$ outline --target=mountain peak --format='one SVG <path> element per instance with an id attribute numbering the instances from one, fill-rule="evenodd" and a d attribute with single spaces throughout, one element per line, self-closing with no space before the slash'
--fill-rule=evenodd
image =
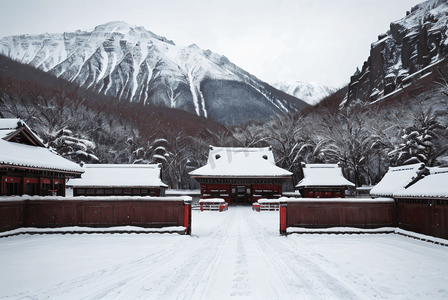
<path id="1" fill-rule="evenodd" d="M 194 43 L 190 45 L 189 44 L 188 48 L 195 49 L 201 49 Z"/>
<path id="2" fill-rule="evenodd" d="M 95 29 L 96 30 L 98 28 L 112 28 L 120 26 L 127 27 L 132 27 L 129 24 L 123 21 L 121 21 L 115 20 L 117 21 L 112 21 L 102 24 L 96 26 Z"/>
<path id="3" fill-rule="evenodd" d="M 277 81 L 271 85 L 286 93 L 302 100 L 306 102 L 311 105 L 315 105 L 321 100 L 335 91 L 336 89 L 331 87 L 319 84 L 314 82 L 294 81 L 290 80 L 291 81 Z"/>
<path id="4" fill-rule="evenodd" d="M 125 34 L 134 29 L 137 26 L 132 26 L 125 22 L 121 21 L 112 21 L 104 24 L 98 25 L 97 25 L 93 31 L 101 31 L 113 33 L 113 32 L 117 32 Z"/>
<path id="5" fill-rule="evenodd" d="M 21 36 L 6 37 L 0 40 L 0 53 L 22 63 L 27 64 L 100 94 L 115 97 L 121 100 L 184 110 L 202 117 L 211 118 L 230 125 L 246 122 L 249 119 L 268 119 L 273 113 L 286 112 L 296 112 L 307 106 L 306 103 L 282 93 L 232 63 L 225 57 L 210 51 L 203 51 L 195 44 L 181 48 L 165 38 L 155 34 L 140 26 L 131 25 L 121 21 L 113 21 L 96 26 L 92 31 L 79 31 L 60 34 Z"/>
<path id="6" fill-rule="evenodd" d="M 156 34 L 146 29 L 142 26 L 130 25 L 123 21 L 112 21 L 107 23 L 99 25 L 95 27 L 94 32 L 107 32 L 111 34 L 114 33 L 120 33 L 126 35 L 134 32 L 145 35 L 149 35 L 150 37 L 175 46 L 174 42 L 162 36 Z"/>

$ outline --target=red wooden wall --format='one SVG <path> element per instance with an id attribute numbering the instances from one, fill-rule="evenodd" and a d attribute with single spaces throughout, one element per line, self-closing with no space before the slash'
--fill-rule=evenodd
<path id="1" fill-rule="evenodd" d="M 53 228 L 57 227 L 74 226 L 101 227 L 124 226 L 128 225 L 151 228 L 158 228 L 170 226 L 185 226 L 188 235 L 191 231 L 191 205 L 183 200 L 140 200 L 128 199 L 107 201 L 109 200 L 102 198 L 101 201 L 97 200 L 28 200 L 13 202 L 0 202 L 0 232 L 22 227 Z"/>
<path id="2" fill-rule="evenodd" d="M 392 227 L 396 226 L 396 210 L 394 201 L 357 200 L 343 201 L 345 200 L 337 201 L 315 200 L 317 201 L 293 201 L 281 203 L 284 211 L 283 216 L 285 220 L 279 220 L 282 225 L 280 230 L 281 234 L 286 234 L 286 228 L 291 227 L 318 228 L 341 227 L 369 228 Z"/>
<path id="3" fill-rule="evenodd" d="M 300 190 L 302 197 L 307 198 L 345 198 L 345 188 L 304 188 Z"/>
<path id="4" fill-rule="evenodd" d="M 24 201 L 0 201 L 0 232 L 14 229 L 19 228 L 23 226 L 23 221 Z"/>
<path id="5" fill-rule="evenodd" d="M 398 199 L 397 202 L 398 224 L 400 228 L 411 231 L 441 238 L 448 239 L 448 200 L 435 200 L 413 199 Z"/>
<path id="6" fill-rule="evenodd" d="M 218 198 L 220 198 L 224 199 L 227 203 L 231 203 L 231 185 L 229 184 L 201 184 L 201 199 Z"/>
<path id="7" fill-rule="evenodd" d="M 244 186 L 246 190 L 249 189 L 250 191 L 249 193 L 245 193 L 246 195 L 247 202 L 255 202 L 261 198 L 277 198 L 281 197 L 282 193 L 282 186 L 275 184 L 201 184 L 201 199 L 220 198 L 224 199 L 227 203 L 232 204 L 232 201 L 235 195 L 232 191 L 232 188 L 235 189 L 239 186 Z"/>

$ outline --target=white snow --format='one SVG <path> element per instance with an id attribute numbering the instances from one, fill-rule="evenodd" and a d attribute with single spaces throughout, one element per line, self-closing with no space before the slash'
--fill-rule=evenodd
<path id="1" fill-rule="evenodd" d="M 286 198 L 284 197 L 282 197 L 278 199 L 270 199 L 262 198 L 257 200 L 258 203 L 263 204 L 267 203 L 272 204 L 276 204 L 280 203 L 281 199 L 285 200 Z"/>
<path id="2" fill-rule="evenodd" d="M 379 233 L 384 232 L 395 233 L 396 228 L 392 227 L 386 227 L 371 229 L 367 229 L 348 227 L 344 227 L 322 228 L 312 228 L 294 227 L 290 227 L 286 229 L 288 233 L 302 233 L 300 234 L 307 233 L 309 234 L 314 233 L 331 233 L 335 234 L 352 233 Z"/>
<path id="3" fill-rule="evenodd" d="M 292 173 L 276 166 L 273 154 L 271 148 L 240 148 L 220 147 L 210 146 L 208 161 L 206 165 L 189 173 L 191 176 L 219 176 L 252 177 L 290 177 Z"/>
<path id="4" fill-rule="evenodd" d="M 105 76 L 108 66 L 109 61 L 109 57 L 103 46 L 102 46 L 98 49 L 100 49 L 101 60 L 101 64 L 99 65 L 100 69 L 100 73 L 97 78 L 97 81 L 101 80 Z"/>
<path id="5" fill-rule="evenodd" d="M 448 182 L 448 168 L 440 168 L 436 167 L 434 168 L 430 168 L 430 175 L 427 176 L 421 179 L 406 189 L 396 191 L 394 194 L 394 197 L 401 198 L 412 198 L 416 197 L 423 198 L 443 198 L 448 199 L 448 189 L 446 185 Z"/>
<path id="6" fill-rule="evenodd" d="M 306 164 L 303 170 L 304 174 L 304 178 L 295 186 L 297 187 L 328 186 L 355 186 L 354 184 L 343 177 L 342 170 L 339 165 L 335 164 Z"/>
<path id="7" fill-rule="evenodd" d="M 144 164 L 140 165 L 134 164 L 83 164 L 84 173 L 81 178 L 70 179 L 67 183 L 67 186 L 81 187 L 85 187 L 89 186 L 94 187 L 118 186 L 123 187 L 129 186 L 136 187 L 140 186 L 145 187 L 153 186 L 154 187 L 169 187 L 161 181 L 160 174 L 160 165 L 156 164 Z"/>
<path id="8" fill-rule="evenodd" d="M 168 189 L 165 191 L 165 195 L 188 195 L 193 196 L 191 195 L 199 196 L 201 195 L 201 191 L 199 189 L 195 190 L 182 190 L 172 189 Z"/>
<path id="9" fill-rule="evenodd" d="M 131 95 L 130 98 L 132 102 L 134 98 L 134 97 L 138 87 L 138 82 L 137 78 L 139 74 L 140 70 L 141 63 L 147 58 L 145 57 L 137 57 L 139 56 L 133 54 L 132 56 L 133 60 L 133 71 L 131 75 L 132 81 Z M 141 53 L 140 47 L 136 46 L 134 47 L 139 49 L 137 50 Z"/>
<path id="10" fill-rule="evenodd" d="M 110 64 L 109 73 L 108 75 L 112 74 L 112 73 L 117 65 L 118 60 L 117 56 L 115 52 L 113 52 L 111 53 L 112 59 Z M 106 95 L 108 91 L 112 86 L 112 80 L 110 80 L 104 92 L 105 96 Z"/>
<path id="11" fill-rule="evenodd" d="M 44 200 L 53 201 L 100 201 L 98 202 L 104 201 L 104 198 L 99 196 L 86 196 L 66 197 L 62 198 L 59 196 L 35 196 L 24 195 L 20 196 L 0 196 L 0 202 L 15 202 L 27 200 L 32 201 Z M 180 196 L 165 196 L 161 197 L 145 196 L 108 196 L 106 201 L 178 201 L 191 202 L 192 197 L 185 195 Z"/>
<path id="12" fill-rule="evenodd" d="M 438 20 L 434 23 L 429 23 L 433 26 L 429 26 L 428 30 L 433 30 L 437 28 L 443 28 L 446 24 L 447 18 L 446 14 L 448 11 L 448 5 L 442 1 L 438 0 L 429 0 L 416 5 L 414 9 L 411 14 L 393 23 L 397 23 L 406 28 L 410 31 L 421 26 L 422 22 L 426 16 L 432 15 Z"/>
<path id="13" fill-rule="evenodd" d="M 24 122 L 19 119 L 9 118 L 0 118 L 0 130 L 14 130 L 18 128 L 19 124 L 22 125 L 23 123 Z M 1 138 L 3 138 L 2 136 Z"/>
<path id="14" fill-rule="evenodd" d="M 196 91 L 196 85 L 195 85 L 193 72 L 194 72 L 193 68 L 190 68 L 187 73 L 188 75 L 189 84 L 191 93 L 193 98 L 193 102 L 195 107 L 196 114 L 199 115 L 200 115 L 199 101 L 199 98 Z"/>
<path id="15" fill-rule="evenodd" d="M 371 44 L 371 48 L 373 48 L 377 46 L 377 45 L 382 43 L 389 39 L 390 37 L 391 36 L 387 36 L 383 38 L 382 39 L 375 42 Z"/>
<path id="16" fill-rule="evenodd" d="M 158 232 L 159 233 L 165 232 L 172 233 L 179 233 L 183 234 L 186 228 L 183 226 L 174 226 L 158 228 L 147 228 L 132 226 L 120 226 L 104 228 L 83 227 L 75 226 L 68 226 L 70 227 L 52 228 L 44 228 L 24 227 L 0 233 L 0 237 L 7 237 L 15 235 L 24 234 L 53 234 L 58 233 L 63 234 L 86 233 L 150 233 Z"/>
<path id="17" fill-rule="evenodd" d="M 388 171 L 382 179 L 376 186 L 371 189 L 370 194 L 375 197 L 393 197 L 395 192 L 400 190 L 404 190 L 404 187 L 409 184 L 416 175 L 418 170 L 425 166 L 421 162 L 416 164 L 396 167 L 389 167 Z"/>
<path id="18" fill-rule="evenodd" d="M 297 202 L 295 203 L 309 202 L 313 203 L 320 202 L 336 202 L 349 203 L 370 202 L 368 201 L 377 203 L 379 202 L 388 203 L 393 203 L 396 201 L 392 198 L 374 198 L 376 199 L 368 198 L 295 198 L 281 197 L 276 201 L 279 202 L 286 202 L 290 203 Z"/>
<path id="19" fill-rule="evenodd" d="M 443 299 L 448 297 L 448 247 L 426 242 L 396 234 L 292 234 L 287 237 L 279 236 L 279 212 L 253 212 L 250 207 L 230 207 L 227 212 L 193 211 L 192 237 L 175 234 L 83 234 L 19 235 L 0 239 L 0 298 L 15 299 L 245 299 Z"/>
<path id="20" fill-rule="evenodd" d="M 199 200 L 199 203 L 225 203 L 225 200 L 220 198 L 209 198 L 207 199 L 203 199 Z"/>
<path id="21" fill-rule="evenodd" d="M 373 97 L 379 94 L 381 92 L 379 90 L 375 88 L 371 94 L 370 97 Z"/>
<path id="22" fill-rule="evenodd" d="M 315 105 L 321 100 L 329 95 L 336 90 L 335 88 L 319 84 L 314 82 L 292 81 L 277 81 L 273 83 L 272 82 L 272 86 L 284 92 L 300 99 L 311 105 Z"/>
<path id="23" fill-rule="evenodd" d="M 48 149 L 44 147 L 33 146 L 4 140 L 4 138 L 13 133 L 17 127 L 17 123 L 21 120 L 15 119 L 0 119 L 0 165 L 5 165 L 27 167 L 45 169 L 59 170 L 73 172 L 83 172 L 83 169 L 78 165 L 60 156 L 55 154 Z M 39 141 L 41 139 L 35 135 L 35 136 Z M 9 128 L 15 128 L 13 129 L 7 129 Z M 33 135 L 34 133 L 30 130 Z"/>

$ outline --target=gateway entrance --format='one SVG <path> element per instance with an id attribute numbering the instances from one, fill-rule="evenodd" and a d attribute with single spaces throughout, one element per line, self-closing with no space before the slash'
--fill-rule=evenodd
<path id="1" fill-rule="evenodd" d="M 251 186 L 232 186 L 231 191 L 231 195 L 232 203 L 239 204 L 251 203 L 251 201 L 249 201 L 251 188 L 249 187 Z"/>

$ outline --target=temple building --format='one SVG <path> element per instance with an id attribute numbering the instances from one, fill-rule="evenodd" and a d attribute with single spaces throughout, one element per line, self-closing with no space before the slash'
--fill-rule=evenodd
<path id="1" fill-rule="evenodd" d="M 356 185 L 349 181 L 342 175 L 342 170 L 338 164 L 302 164 L 302 166 L 304 177 L 296 186 L 303 198 L 345 198 L 345 190 Z"/>
<path id="2" fill-rule="evenodd" d="M 223 198 L 227 203 L 234 204 L 252 203 L 261 198 L 279 198 L 282 194 L 282 184 L 287 180 L 291 178 L 292 173 L 275 165 L 275 161 L 271 147 L 265 148 L 231 148 L 210 146 L 207 165 L 188 173 L 201 184 L 201 199 L 218 198 Z"/>
<path id="3" fill-rule="evenodd" d="M 84 173 L 81 178 L 72 179 L 67 182 L 67 195 L 71 194 L 74 196 L 163 196 L 165 189 L 169 187 L 161 181 L 161 165 L 157 164 L 87 164 L 83 165 Z"/>
<path id="4" fill-rule="evenodd" d="M 65 192 L 65 183 L 66 179 L 80 177 L 84 170 L 78 165 L 52 152 L 44 145 L 42 141 L 24 122 L 19 119 L 0 119 L 0 176 L 1 180 L 0 189 L 0 195 L 12 196 L 13 195 L 37 195 L 42 196 L 53 195 L 64 196 Z"/>
<path id="5" fill-rule="evenodd" d="M 394 167 L 389 167 L 388 171 L 382 179 L 376 186 L 371 189 L 370 194 L 373 198 L 384 197 L 393 198 L 395 192 L 406 189 L 408 187 L 413 184 L 413 182 L 421 178 L 424 173 L 429 172 L 423 163 L 418 163 L 414 164 Z"/>
<path id="6" fill-rule="evenodd" d="M 441 205 L 444 205 L 444 212 L 445 226 L 448 230 L 448 222 L 446 221 L 448 216 L 448 209 L 446 208 L 448 204 L 448 188 L 446 185 L 448 182 L 448 167 L 428 167 L 425 176 L 415 177 L 417 179 L 405 188 L 396 189 L 394 192 L 393 197 L 399 201 L 402 200 L 406 200 L 411 203 L 422 203 L 424 199 L 429 202 L 429 204 L 433 203 L 436 209 L 438 208 L 442 208 Z M 441 207 L 437 207 L 438 204 Z M 441 211 L 439 213 L 441 216 Z"/>

